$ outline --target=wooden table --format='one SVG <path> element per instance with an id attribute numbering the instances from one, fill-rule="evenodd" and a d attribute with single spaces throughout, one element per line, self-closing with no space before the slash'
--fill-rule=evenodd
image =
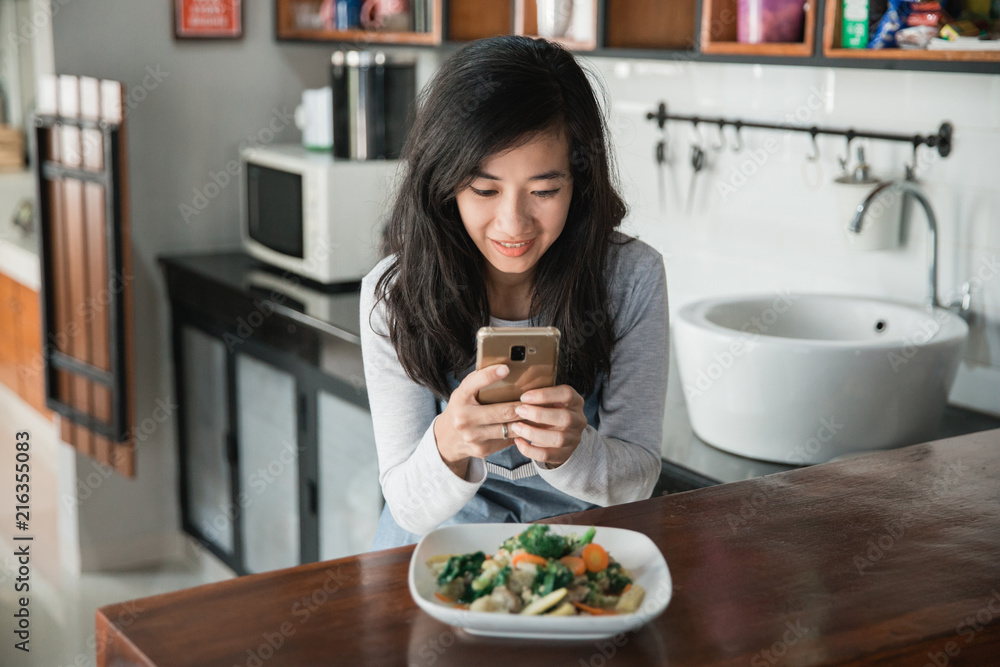
<path id="1" fill-rule="evenodd" d="M 561 517 L 554 521 L 622 527 L 644 532 L 662 549 L 674 579 L 674 596 L 664 614 L 640 630 L 603 641 L 565 642 L 481 639 L 443 625 L 418 609 L 407 591 L 407 569 L 412 546 L 240 578 L 101 608 L 97 613 L 97 665 L 183 665 L 269 667 L 280 665 L 469 665 L 484 664 L 564 666 L 639 665 L 916 665 L 1000 665 L 1000 429 L 714 487 Z"/>

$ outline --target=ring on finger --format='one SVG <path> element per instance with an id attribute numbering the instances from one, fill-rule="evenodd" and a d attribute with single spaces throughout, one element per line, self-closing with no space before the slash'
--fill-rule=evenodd
<path id="1" fill-rule="evenodd" d="M 507 423 L 503 423 L 501 424 L 502 428 L 502 437 L 505 441 L 509 439 L 509 434 L 508 427 Z"/>

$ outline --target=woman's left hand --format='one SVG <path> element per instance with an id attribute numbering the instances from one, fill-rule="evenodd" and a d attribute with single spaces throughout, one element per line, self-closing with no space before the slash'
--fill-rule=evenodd
<path id="1" fill-rule="evenodd" d="M 514 411 L 525 421 L 511 423 L 510 430 L 516 435 L 515 442 L 520 452 L 527 457 L 554 468 L 568 460 L 580 443 L 583 431 L 588 423 L 583 411 L 584 401 L 577 391 L 567 384 L 554 387 L 530 390 L 521 396 L 522 405 Z"/>

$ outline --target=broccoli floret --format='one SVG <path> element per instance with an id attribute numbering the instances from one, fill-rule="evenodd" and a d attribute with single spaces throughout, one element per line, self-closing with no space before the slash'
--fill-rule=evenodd
<path id="1" fill-rule="evenodd" d="M 614 606 L 618 600 L 618 596 L 607 596 L 602 594 L 597 590 L 592 587 L 586 598 L 586 604 L 600 608 L 604 608 Z"/>
<path id="2" fill-rule="evenodd" d="M 521 547 L 520 538 L 522 534 L 518 534 L 509 538 L 502 543 L 501 548 L 511 553 L 515 550 Z"/>
<path id="3" fill-rule="evenodd" d="M 437 581 L 438 585 L 444 585 L 460 577 L 464 577 L 467 574 L 476 575 L 481 567 L 485 559 L 485 554 L 481 551 L 473 553 L 453 556 L 449 559 L 439 575 Z"/>
<path id="4" fill-rule="evenodd" d="M 615 595 L 620 594 L 625 587 L 633 582 L 630 577 L 624 573 L 620 564 L 616 562 L 609 564 L 606 570 L 608 581 L 608 592 Z"/>
<path id="5" fill-rule="evenodd" d="M 521 546 L 529 553 L 546 558 L 559 558 L 569 552 L 567 538 L 551 532 L 549 526 L 535 524 L 520 535 Z"/>
<path id="6" fill-rule="evenodd" d="M 566 566 L 559 562 L 551 559 L 546 566 L 538 569 L 534 582 L 534 591 L 542 596 L 546 595 L 560 588 L 567 587 L 573 580 L 573 574 Z"/>
<path id="7" fill-rule="evenodd" d="M 507 582 L 512 571 L 511 566 L 503 566 L 497 574 L 493 581 L 494 587 L 505 586 Z"/>
<path id="8" fill-rule="evenodd" d="M 548 525 L 534 524 L 523 532 L 506 540 L 500 547 L 511 553 L 518 548 L 522 548 L 529 553 L 547 558 L 560 558 L 591 542 L 597 529 L 592 526 L 579 538 L 574 535 L 564 536 L 552 533 Z"/>

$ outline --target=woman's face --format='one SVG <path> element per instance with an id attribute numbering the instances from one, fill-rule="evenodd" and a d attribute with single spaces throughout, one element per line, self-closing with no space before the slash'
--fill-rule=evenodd
<path id="1" fill-rule="evenodd" d="M 466 231 L 488 262 L 493 277 L 502 278 L 495 273 L 530 276 L 539 260 L 560 235 L 565 225 L 573 189 L 569 157 L 569 141 L 563 132 L 548 132 L 536 135 L 520 146 L 491 156 L 485 160 L 469 186 L 457 193 L 457 206 Z"/>

